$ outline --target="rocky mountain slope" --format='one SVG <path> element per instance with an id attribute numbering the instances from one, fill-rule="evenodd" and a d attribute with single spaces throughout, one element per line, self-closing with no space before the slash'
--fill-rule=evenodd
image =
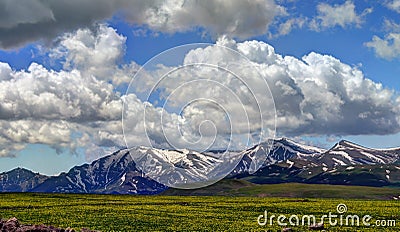
<path id="1" fill-rule="evenodd" d="M 226 178 L 241 179 L 258 184 L 279 183 L 288 182 L 355 185 L 380 186 L 400 186 L 400 148 L 386 149 L 371 149 L 346 141 L 341 141 L 328 150 L 300 144 L 285 138 L 267 141 L 244 151 L 235 152 L 235 155 L 242 156 L 241 160 Z M 0 192 L 47 192 L 80 193 L 125 194 L 156 194 L 164 191 L 167 187 L 144 175 L 136 166 L 130 153 L 134 153 L 136 157 L 150 155 L 164 162 L 168 162 L 175 167 L 184 168 L 194 175 L 200 170 L 211 166 L 218 161 L 218 151 L 202 153 L 186 150 L 166 150 L 142 147 L 138 147 L 130 150 L 123 149 L 101 158 L 90 163 L 74 167 L 67 172 L 57 176 L 49 177 L 20 168 L 0 174 Z M 263 163 L 262 168 L 252 174 L 251 169 L 255 161 Z M 258 157 L 267 157 L 260 161 Z"/>
<path id="2" fill-rule="evenodd" d="M 75 193 L 92 193 L 115 194 L 155 194 L 166 189 L 166 187 L 148 178 L 144 177 L 142 173 L 137 169 L 128 151 L 129 150 L 119 150 L 117 152 L 94 161 L 90 164 L 86 164 L 74 167 L 67 173 L 63 173 L 58 176 L 48 178 L 45 182 L 29 190 L 35 192 L 52 192 Z"/>
<path id="3" fill-rule="evenodd" d="M 266 165 L 255 173 L 251 174 L 244 172 L 237 174 L 232 178 L 248 180 L 253 183 L 261 184 L 280 183 L 291 182 L 317 184 L 357 185 L 370 186 L 400 186 L 400 161 L 399 163 L 400 152 L 400 148 L 386 149 L 371 149 L 343 140 L 336 144 L 329 150 L 308 155 L 300 153 L 293 155 L 287 159 L 276 162 L 270 165 Z"/>
<path id="4" fill-rule="evenodd" d="M 41 184 L 48 179 L 48 177 L 22 168 L 17 168 L 10 171 L 6 172 L 0 174 L 0 192 L 22 192 L 29 191 L 37 186 Z"/>

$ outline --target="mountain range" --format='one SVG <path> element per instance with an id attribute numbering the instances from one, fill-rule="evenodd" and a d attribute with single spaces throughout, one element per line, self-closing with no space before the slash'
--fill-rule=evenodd
<path id="1" fill-rule="evenodd" d="M 286 183 L 293 182 L 299 183 L 374 186 L 400 186 L 400 148 L 384 149 L 373 149 L 364 147 L 348 141 L 342 140 L 328 150 L 304 145 L 285 138 L 281 138 L 262 143 L 243 151 L 237 151 L 235 155 L 242 155 L 241 160 L 226 178 L 242 180 L 256 184 Z M 132 149 L 122 149 L 92 162 L 71 168 L 67 173 L 62 173 L 57 176 L 45 176 L 22 168 L 18 168 L 0 174 L 0 192 L 41 192 L 64 193 L 134 194 L 157 194 L 165 191 L 167 187 L 144 175 L 137 167 L 130 153 L 135 152 L 140 155 L 152 154 L 165 161 L 169 162 L 176 167 L 185 168 L 194 173 L 199 167 L 207 167 L 217 161 L 216 155 L 217 151 L 203 153 L 187 150 L 169 150 L 141 147 Z M 254 173 L 250 173 L 252 162 L 260 152 L 268 152 L 261 168 Z"/>

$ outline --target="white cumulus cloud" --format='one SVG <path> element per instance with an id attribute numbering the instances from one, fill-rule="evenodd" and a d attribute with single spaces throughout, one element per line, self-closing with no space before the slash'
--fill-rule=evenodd
<path id="1" fill-rule="evenodd" d="M 374 35 L 371 41 L 364 43 L 365 46 L 371 48 L 375 53 L 378 57 L 389 60 L 392 60 L 400 57 L 400 24 L 396 23 L 396 21 L 392 19 L 385 19 L 383 24 L 383 28 L 386 33 L 382 38 L 382 36 Z M 394 1 L 387 2 L 386 6 L 391 9 L 400 13 L 400 1 L 396 0 L 392 0 Z"/>
<path id="2" fill-rule="evenodd" d="M 386 4 L 386 5 L 388 8 L 397 12 L 400 13 L 400 0 L 390 0 L 392 1 L 388 1 Z"/>
<path id="3" fill-rule="evenodd" d="M 365 46 L 372 48 L 375 52 L 377 56 L 386 59 L 391 60 L 400 56 L 400 33 L 389 33 L 383 38 L 382 38 L 378 36 L 373 36 L 372 41 L 365 43 Z"/>
<path id="4" fill-rule="evenodd" d="M 220 142 L 217 146 L 224 147 L 229 141 L 226 136 L 232 133 L 254 135 L 260 132 L 261 124 L 271 127 L 274 123 L 274 105 L 268 100 L 267 82 L 274 98 L 277 117 L 277 129 L 281 134 L 290 136 L 311 135 L 350 135 L 395 133 L 400 131 L 400 111 L 398 94 L 365 77 L 361 71 L 331 56 L 314 53 L 298 58 L 277 54 L 271 45 L 258 41 L 238 42 L 223 36 L 213 45 L 190 50 L 185 56 L 184 65 L 205 62 L 216 66 L 193 66 L 189 68 L 160 66 L 145 71 L 142 79 L 138 78 L 136 91 L 123 96 L 114 89 L 117 85 L 128 80 L 139 68 L 135 63 L 119 66 L 118 60 L 124 53 L 125 38 L 109 27 L 100 26 L 95 33 L 84 28 L 61 37 L 59 46 L 51 54 L 66 61 L 64 70 L 54 71 L 34 62 L 27 70 L 14 71 L 8 63 L 0 63 L 0 124 L 2 128 L 0 134 L 1 156 L 13 155 L 30 143 L 46 144 L 60 151 L 67 149 L 74 153 L 77 149 L 85 149 L 91 160 L 97 157 L 92 154 L 125 145 L 121 122 L 122 102 L 129 103 L 126 113 L 130 120 L 126 122 L 129 129 L 128 143 L 132 145 L 144 145 L 155 144 L 167 146 L 172 142 L 178 147 L 183 147 L 200 139 L 197 147 L 204 148 L 217 137 Z M 179 68 L 180 72 L 172 72 L 160 85 L 157 101 L 148 102 L 139 90 L 153 87 L 161 74 Z M 241 56 L 235 56 L 218 46 L 223 46 L 245 55 L 249 60 Z M 104 43 L 109 44 L 107 58 L 102 52 Z M 163 108 L 163 98 L 168 96 L 171 104 Z M 239 76 L 245 77 L 247 86 L 240 81 Z M 255 104 L 254 96 L 262 101 Z M 224 72 L 225 67 L 234 73 Z M 266 116 L 261 122 L 260 114 Z"/>
<path id="5" fill-rule="evenodd" d="M 67 69 L 58 71 L 50 70 L 37 63 L 32 63 L 27 70 L 14 71 L 8 63 L 0 63 L 0 116 L 2 151 L 0 155 L 4 156 L 14 155 L 16 151 L 23 149 L 28 144 L 46 144 L 60 151 L 67 149 L 74 153 L 77 148 L 87 148 L 90 144 L 97 147 L 108 146 L 123 146 L 120 124 L 122 105 L 119 93 L 114 91 L 115 87 L 112 83 L 113 78 L 106 76 L 110 72 L 106 66 L 113 70 L 117 70 L 116 57 L 123 52 L 125 39 L 119 35 L 111 28 L 100 26 L 95 39 L 89 30 L 79 30 L 75 33 L 64 37 L 61 42 L 65 52 L 61 54 L 58 49 L 51 54 L 65 55 Z M 105 52 L 100 45 L 103 40 L 107 40 L 108 47 Z M 104 58 L 104 53 L 112 51 L 117 55 Z M 81 53 L 77 52 L 76 46 L 83 48 Z M 119 141 L 113 134 L 120 135 Z M 74 43 L 75 46 L 66 46 Z M 92 49 L 86 49 L 85 45 Z M 70 48 L 71 53 L 67 53 Z M 108 135 L 111 139 L 107 140 Z"/>
<path id="6" fill-rule="evenodd" d="M 365 16 L 366 15 L 372 12 L 372 8 L 368 8 L 364 10 L 361 14 L 358 14 L 355 9 L 356 8 L 355 4 L 351 1 L 347 1 L 341 4 L 330 5 L 326 3 L 321 3 L 317 5 L 318 14 L 310 23 L 311 29 L 318 31 L 328 28 L 339 26 L 345 28 L 354 25 L 358 27 L 361 25 Z"/>

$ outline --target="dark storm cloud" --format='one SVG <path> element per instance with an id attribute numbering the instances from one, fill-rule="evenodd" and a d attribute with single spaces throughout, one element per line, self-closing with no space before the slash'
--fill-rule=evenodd
<path id="1" fill-rule="evenodd" d="M 111 17 L 115 11 L 117 6 L 113 4 L 115 1 L 95 0 L 71 0 L 67 1 L 39 0 L 24 0 L 20 1 L 6 0 L 0 1 L 0 46 L 3 48 L 12 48 L 24 45 L 26 43 L 42 39 L 51 39 L 63 32 L 73 30 L 85 26 L 89 26 L 95 21 Z"/>
<path id="2" fill-rule="evenodd" d="M 189 30 L 197 26 L 201 27 L 214 34 L 229 34 L 235 37 L 243 38 L 254 35 L 266 33 L 268 26 L 275 16 L 283 10 L 271 0 L 243 1 L 239 0 L 227 1 L 162 1 L 152 0 L 148 1 L 138 0 L 133 1 L 127 0 L 70 0 L 66 1 L 50 0 L 23 0 L 19 1 L 7 0 L 0 0 L 0 47 L 7 49 L 19 47 L 27 43 L 39 40 L 51 40 L 62 33 L 85 27 L 90 27 L 94 22 L 108 19 L 118 13 L 132 24 L 145 25 L 154 30 L 172 33 L 178 31 L 184 31 Z"/>

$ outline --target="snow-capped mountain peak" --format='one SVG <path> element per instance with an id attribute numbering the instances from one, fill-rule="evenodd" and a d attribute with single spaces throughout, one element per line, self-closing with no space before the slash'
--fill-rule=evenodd
<path id="1" fill-rule="evenodd" d="M 367 148 L 351 142 L 343 140 L 328 150 L 301 144 L 286 138 L 281 138 L 273 140 L 268 140 L 244 151 L 228 152 L 215 151 L 201 152 L 192 151 L 187 149 L 175 150 L 159 149 L 141 146 L 130 149 L 122 149 L 87 164 L 76 166 L 67 172 L 53 177 L 48 177 L 21 169 L 17 169 L 0 174 L 0 191 L 24 191 L 47 192 L 92 193 L 154 194 L 164 190 L 168 187 L 150 178 L 140 168 L 141 157 L 144 158 L 149 155 L 175 168 L 183 169 L 193 177 L 205 178 L 204 171 L 225 159 L 221 159 L 221 155 L 228 154 L 235 158 L 240 157 L 239 161 L 235 167 L 228 177 L 251 173 L 254 163 L 262 164 L 261 169 L 267 169 L 276 164 L 285 165 L 290 169 L 307 170 L 307 168 L 315 168 L 326 173 L 334 172 L 343 168 L 339 166 L 355 167 L 365 165 L 393 165 L 397 168 L 399 162 L 400 148 L 386 149 L 375 149 Z M 391 176 L 391 181 L 394 177 L 391 172 L 386 174 Z M 160 174 L 168 175 L 168 171 Z M 229 171 L 233 169 L 225 169 Z"/>
<path id="2" fill-rule="evenodd" d="M 400 152 L 395 152 L 398 150 L 383 150 L 368 148 L 345 140 L 341 140 L 330 149 L 318 157 L 318 161 L 326 164 L 329 166 L 342 166 L 346 165 L 369 164 L 388 164 L 396 162 L 399 158 Z"/>

